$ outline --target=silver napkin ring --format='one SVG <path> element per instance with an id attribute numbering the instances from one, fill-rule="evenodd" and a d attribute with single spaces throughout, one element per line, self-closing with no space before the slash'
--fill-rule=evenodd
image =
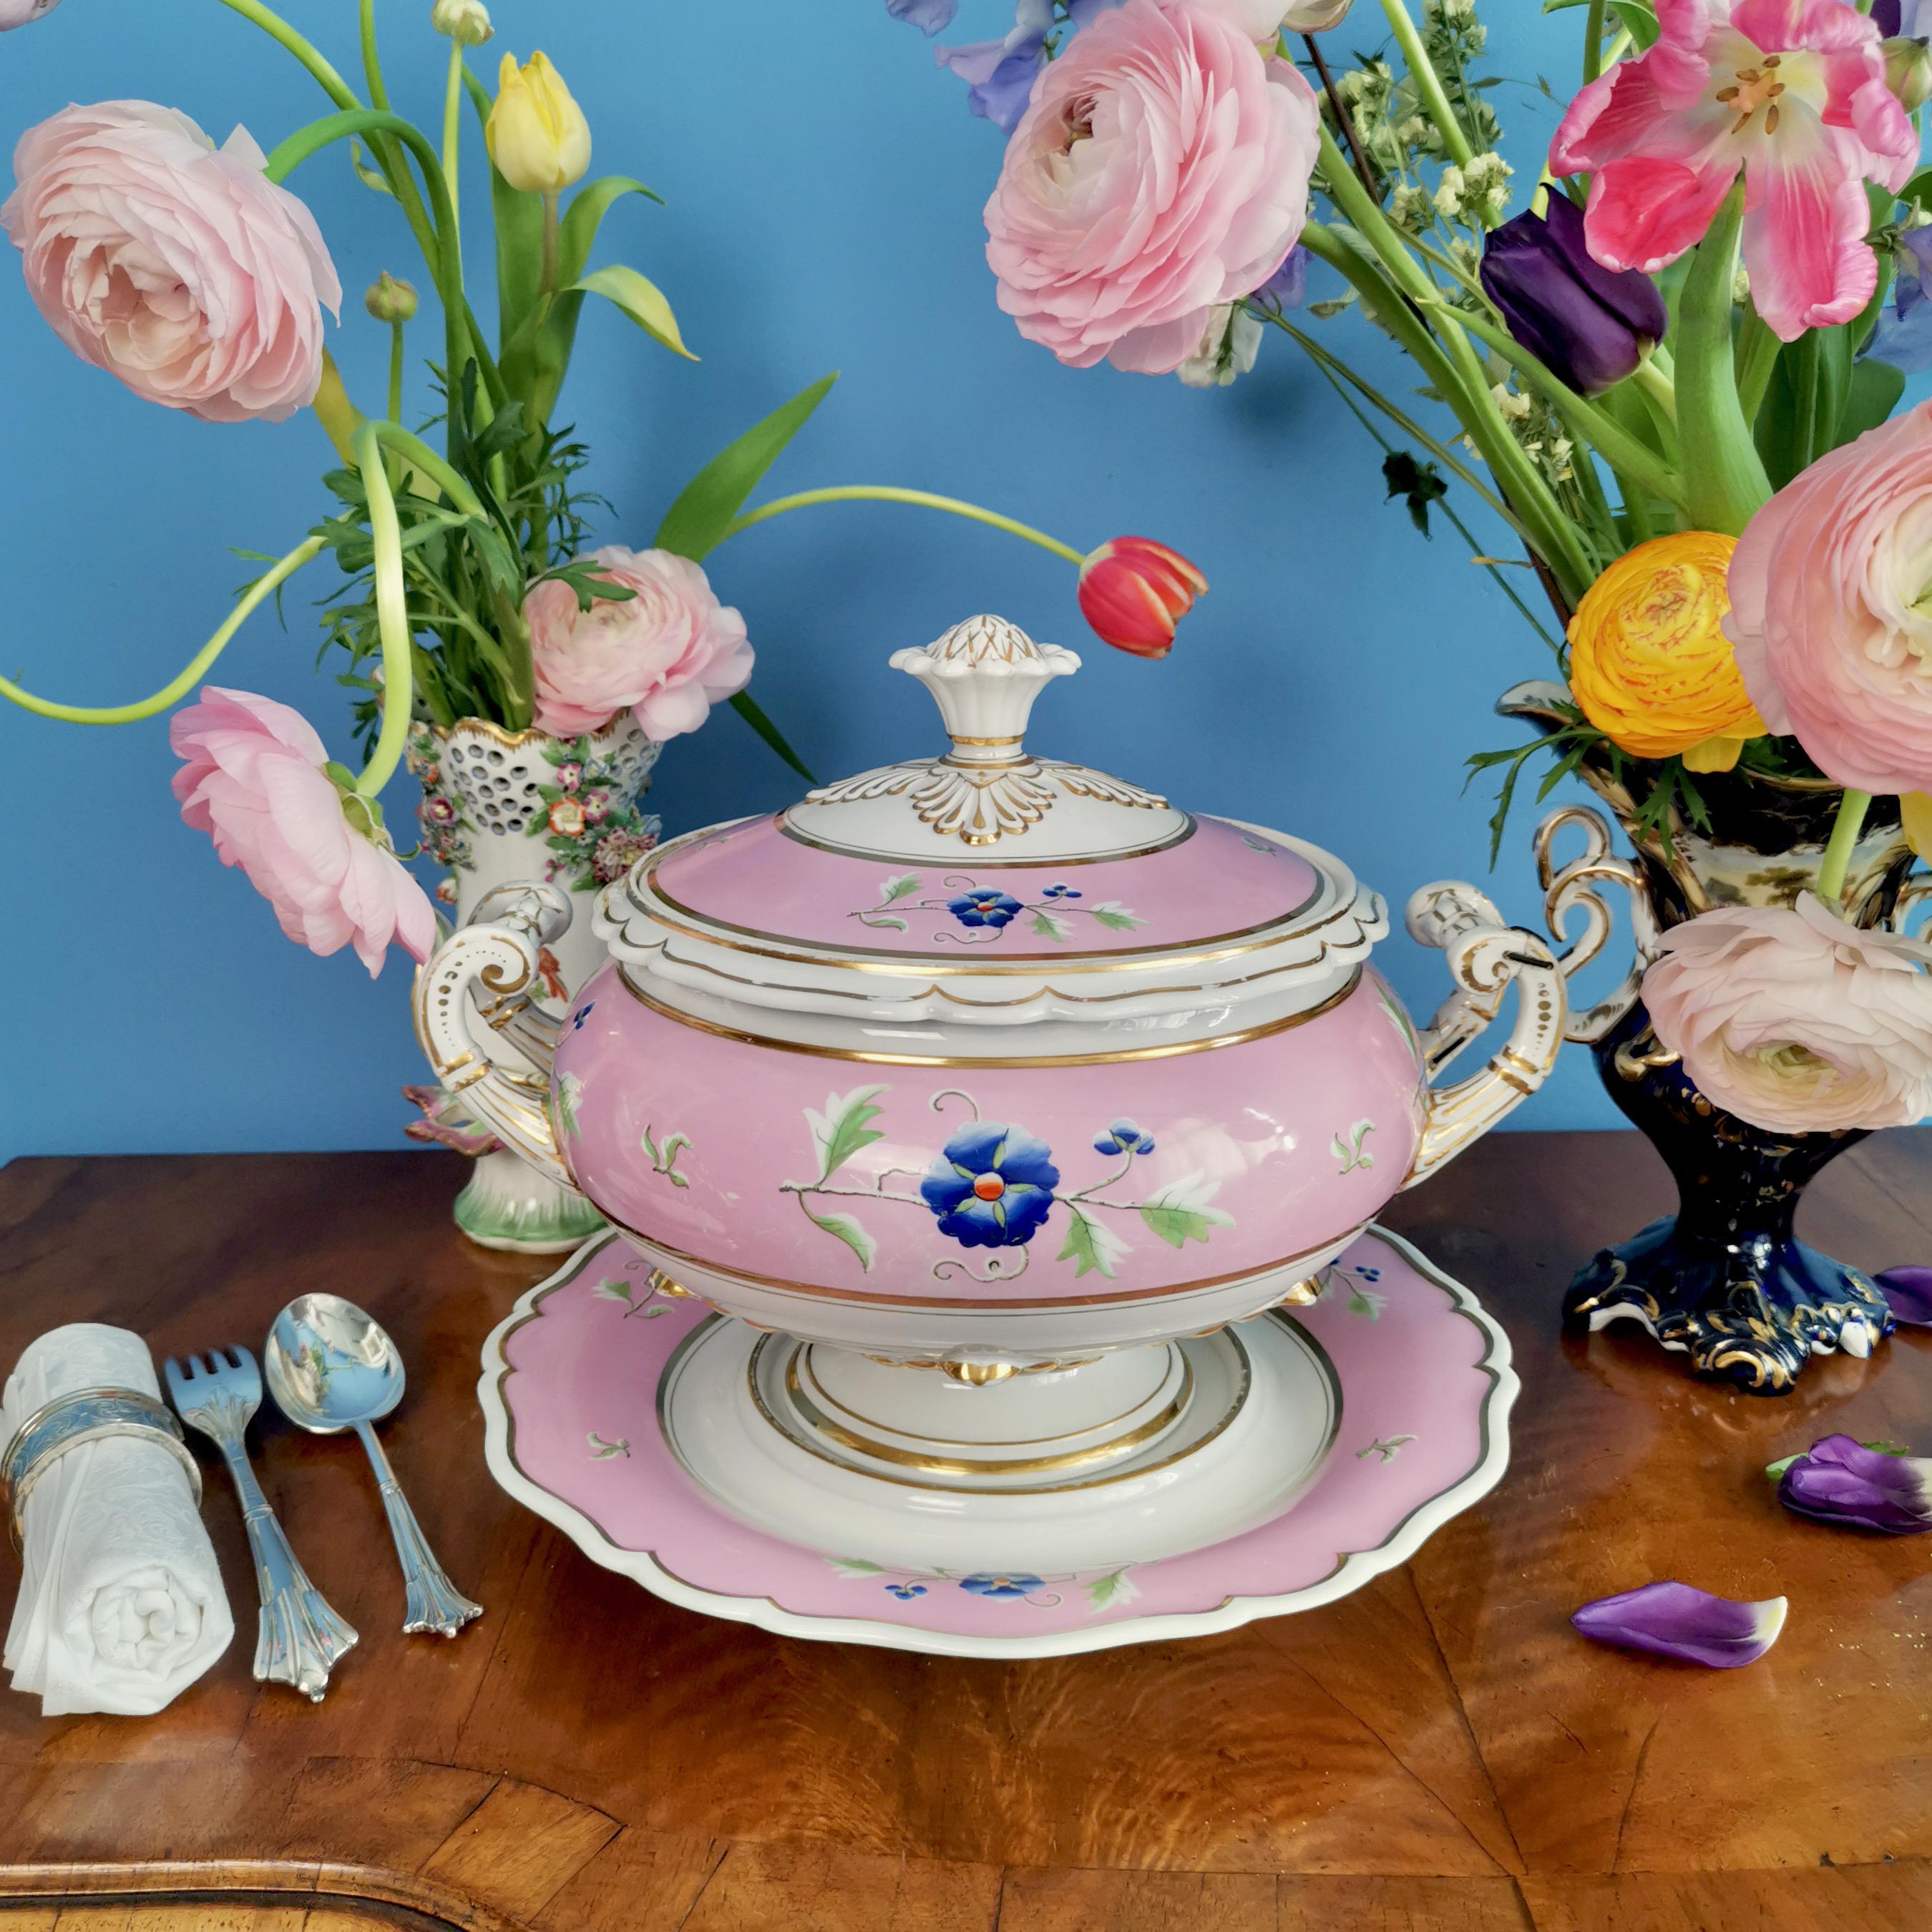
<path id="1" fill-rule="evenodd" d="M 50 1401 L 28 1417 L 0 1457 L 0 1498 L 8 1504 L 14 1544 L 19 1548 L 24 1537 L 24 1511 L 28 1498 L 40 1475 L 62 1454 L 86 1443 L 112 1438 L 144 1438 L 155 1442 L 172 1454 L 184 1470 L 198 1508 L 202 1490 L 200 1468 L 184 1440 L 181 1424 L 172 1413 L 155 1398 L 125 1388 L 97 1388 L 78 1390 Z"/>

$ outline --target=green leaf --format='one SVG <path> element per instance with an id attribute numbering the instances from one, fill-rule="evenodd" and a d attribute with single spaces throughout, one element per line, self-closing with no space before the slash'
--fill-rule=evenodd
<path id="1" fill-rule="evenodd" d="M 1611 0 L 1611 6 L 1621 25 L 1630 32 L 1638 52 L 1647 51 L 1658 39 L 1660 29 L 1654 9 L 1642 0 Z"/>
<path id="2" fill-rule="evenodd" d="M 828 1558 L 825 1561 L 841 1576 L 855 1578 L 883 1574 L 882 1565 L 863 1559 Z"/>
<path id="3" fill-rule="evenodd" d="M 921 877 L 916 873 L 904 873 L 888 878 L 881 886 L 880 904 L 889 904 L 920 890 Z"/>
<path id="4" fill-rule="evenodd" d="M 1839 426 L 1840 443 L 1850 442 L 1888 419 L 1902 398 L 1906 380 L 1904 371 L 1888 364 L 1864 357 L 1853 364 L 1849 390 Z"/>
<path id="5" fill-rule="evenodd" d="M 1096 1610 L 1133 1600 L 1139 1594 L 1138 1588 L 1130 1580 L 1126 1567 L 1115 1571 L 1089 1580 L 1082 1586 L 1091 1607 Z"/>
<path id="6" fill-rule="evenodd" d="M 1065 1242 L 1056 1258 L 1075 1262 L 1076 1280 L 1092 1271 L 1111 1279 L 1115 1275 L 1112 1254 L 1108 1252 L 1113 1240 L 1092 1218 L 1071 1202 L 1066 1203 L 1071 1219 Z"/>
<path id="7" fill-rule="evenodd" d="M 1059 943 L 1064 942 L 1069 934 L 1066 923 L 1045 910 L 1040 910 L 1029 923 L 1029 929 L 1035 934 Z"/>
<path id="8" fill-rule="evenodd" d="M 560 223 L 559 232 L 559 280 L 566 286 L 576 282 L 584 272 L 603 219 L 615 202 L 627 194 L 638 194 L 662 205 L 663 197 L 641 182 L 624 176 L 608 176 L 585 184 L 573 198 Z"/>
<path id="9" fill-rule="evenodd" d="M 364 185 L 376 192 L 393 198 L 393 192 L 385 177 L 374 165 L 364 160 L 362 142 L 352 140 L 347 146 L 353 170 Z"/>
<path id="10" fill-rule="evenodd" d="M 834 371 L 806 388 L 728 445 L 689 482 L 670 507 L 654 538 L 654 546 L 700 562 L 723 538 L 751 493 L 838 380 Z"/>
<path id="11" fill-rule="evenodd" d="M 809 1216 L 817 1226 L 844 1243 L 858 1256 L 863 1270 L 868 1271 L 877 1252 L 877 1241 L 867 1232 L 854 1217 L 842 1211 L 824 1215 L 814 1214 Z"/>
<path id="12" fill-rule="evenodd" d="M 799 757 L 780 730 L 748 692 L 740 691 L 729 700 L 732 706 L 771 749 L 810 784 L 817 784 L 814 776 Z M 660 543 L 657 548 L 671 548 Z"/>
<path id="13" fill-rule="evenodd" d="M 808 1114 L 821 1145 L 821 1181 L 828 1180 L 844 1162 L 865 1147 L 885 1138 L 883 1132 L 868 1124 L 884 1112 L 875 1098 L 886 1090 L 877 1086 L 856 1090 L 842 1099 L 834 1096 L 827 1117 Z"/>
<path id="14" fill-rule="evenodd" d="M 568 292 L 601 296 L 610 302 L 656 340 L 688 360 L 698 360 L 685 346 L 669 302 L 656 286 L 634 269 L 615 263 L 583 276 L 569 285 Z"/>
<path id="15" fill-rule="evenodd" d="M 1139 1212 L 1152 1232 L 1176 1249 L 1181 1249 L 1190 1239 L 1206 1244 L 1214 1222 L 1208 1214 L 1198 1210 L 1151 1202 L 1142 1206 Z"/>
<path id="16" fill-rule="evenodd" d="M 1358 1288 L 1352 1290 L 1346 1306 L 1349 1313 L 1365 1316 L 1372 1321 L 1378 1320 L 1383 1302 L 1382 1298 Z"/>
<path id="17" fill-rule="evenodd" d="M 1096 923 L 1110 931 L 1129 931 L 1144 925 L 1147 920 L 1126 911 L 1111 901 L 1090 908 L 1090 914 Z"/>

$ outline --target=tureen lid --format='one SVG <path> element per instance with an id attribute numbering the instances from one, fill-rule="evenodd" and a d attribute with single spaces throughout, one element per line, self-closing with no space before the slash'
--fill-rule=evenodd
<path id="1" fill-rule="evenodd" d="M 1388 921 L 1382 902 L 1328 854 L 1287 836 L 1186 812 L 1133 783 L 1026 750 L 1028 715 L 1042 688 L 1078 669 L 1079 657 L 995 616 L 978 616 L 890 662 L 922 683 L 937 701 L 950 744 L 944 753 L 889 766 L 814 790 L 787 810 L 687 835 L 646 856 L 601 900 L 596 926 L 640 998 L 730 1030 L 748 1006 L 760 1012 L 760 1033 L 806 1043 L 849 1041 L 852 1028 L 998 1028 L 1048 1024 L 1152 1031 L 1148 1051 L 1175 1051 L 1307 1010 L 1351 988 Z"/>

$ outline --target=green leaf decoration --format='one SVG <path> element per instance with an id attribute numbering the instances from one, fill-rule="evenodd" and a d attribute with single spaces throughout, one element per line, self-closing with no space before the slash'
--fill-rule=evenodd
<path id="1" fill-rule="evenodd" d="M 907 931 L 909 925 L 906 920 L 895 915 L 880 914 L 868 910 L 857 915 L 862 924 L 871 928 Z"/>
<path id="2" fill-rule="evenodd" d="M 1075 1262 L 1076 1280 L 1093 1271 L 1111 1280 L 1115 1274 L 1112 1255 L 1109 1251 L 1110 1239 L 1100 1225 L 1078 1207 L 1067 1202 L 1070 1218 L 1066 1240 L 1056 1258 Z"/>
<path id="3" fill-rule="evenodd" d="M 1146 920 L 1127 911 L 1116 902 L 1107 902 L 1090 908 L 1090 915 L 1097 924 L 1110 931 L 1129 931 L 1147 924 Z"/>
<path id="4" fill-rule="evenodd" d="M 610 302 L 656 340 L 686 359 L 698 360 L 684 344 L 669 302 L 656 286 L 634 269 L 615 263 L 582 277 L 570 285 L 570 292 L 601 296 Z"/>
<path id="5" fill-rule="evenodd" d="M 864 1270 L 869 1271 L 877 1251 L 877 1242 L 853 1216 L 842 1212 L 821 1215 L 812 1213 L 811 1217 L 817 1226 L 842 1241 L 856 1255 Z"/>
<path id="6" fill-rule="evenodd" d="M 885 1090 L 881 1085 L 859 1089 L 844 1096 L 830 1096 L 824 1116 L 808 1112 L 808 1118 L 821 1150 L 820 1182 L 828 1180 L 844 1163 L 865 1147 L 884 1138 L 884 1134 L 869 1124 L 884 1111 L 874 1102 Z"/>
<path id="7" fill-rule="evenodd" d="M 1069 928 L 1065 922 L 1046 910 L 1042 910 L 1036 912 L 1028 926 L 1034 933 L 1058 943 L 1064 943 L 1068 936 Z"/>
<path id="8" fill-rule="evenodd" d="M 1347 1311 L 1351 1313 L 1365 1316 L 1372 1321 L 1378 1320 L 1385 1298 L 1357 1287 L 1352 1290 L 1347 1305 Z"/>
<path id="9" fill-rule="evenodd" d="M 632 1300 L 632 1289 L 629 1283 L 618 1278 L 606 1278 L 598 1283 L 592 1290 L 594 1298 L 615 1300 L 628 1305 Z"/>
<path id="10" fill-rule="evenodd" d="M 815 776 L 794 751 L 778 728 L 747 692 L 740 692 L 728 700 L 734 710 L 750 724 L 755 734 L 809 784 L 817 784 Z M 661 544 L 657 547 L 668 548 L 673 547 Z"/>
<path id="11" fill-rule="evenodd" d="M 575 283 L 583 275 L 604 215 L 617 200 L 628 194 L 640 194 L 662 206 L 664 198 L 641 182 L 624 176 L 608 176 L 585 184 L 573 198 L 559 226 L 559 281 L 566 286 Z"/>
<path id="12" fill-rule="evenodd" d="M 1154 1233 L 1177 1250 L 1183 1248 L 1190 1239 L 1206 1244 L 1215 1222 L 1201 1210 L 1157 1202 L 1144 1204 L 1139 1210 L 1144 1221 Z"/>
<path id="13" fill-rule="evenodd" d="M 838 380 L 835 371 L 817 380 L 726 446 L 690 481 L 670 507 L 654 538 L 654 546 L 701 562 L 723 538 L 752 490 Z"/>
<path id="14" fill-rule="evenodd" d="M 905 873 L 887 878 L 881 887 L 880 904 L 889 904 L 919 891 L 921 882 L 920 874 L 914 873 Z"/>
<path id="15" fill-rule="evenodd" d="M 881 1565 L 866 1560 L 828 1557 L 825 1559 L 830 1567 L 842 1577 L 857 1578 L 884 1574 Z"/>
<path id="16" fill-rule="evenodd" d="M 1140 1594 L 1138 1588 L 1130 1581 L 1126 1568 L 1089 1580 L 1082 1586 L 1092 1609 L 1098 1610 L 1133 1600 Z"/>

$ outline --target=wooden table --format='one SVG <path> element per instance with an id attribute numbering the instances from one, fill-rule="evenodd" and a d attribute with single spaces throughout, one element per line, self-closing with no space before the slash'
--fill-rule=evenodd
<path id="1" fill-rule="evenodd" d="M 546 1264 L 476 1251 L 448 1223 L 458 1168 L 441 1154 L 22 1161 L 0 1173 L 0 1365 L 52 1324 L 92 1318 L 131 1325 L 161 1354 L 260 1336 L 292 1294 L 334 1288 L 380 1313 L 410 1364 L 410 1394 L 387 1440 L 449 1571 L 490 1612 L 454 1642 L 403 1636 L 394 1564 L 355 1441 L 302 1437 L 265 1414 L 254 1437 L 263 1479 L 320 1585 L 365 1635 L 319 1708 L 249 1676 L 254 1610 L 238 1516 L 224 1484 L 210 1481 L 206 1510 L 244 1634 L 209 1676 L 156 1719 L 39 1718 L 32 1700 L 0 1695 L 0 1892 L 39 1924 L 342 1928 L 368 1923 L 842 1932 L 1540 1929 L 1920 1929 L 1932 1922 L 1932 1542 L 1832 1531 L 1785 1515 L 1760 1469 L 1832 1430 L 1932 1443 L 1932 1340 L 1903 1334 L 1869 1362 L 1828 1358 L 1782 1401 L 1696 1384 L 1634 1336 L 1559 1340 L 1555 1315 L 1572 1265 L 1664 1204 L 1663 1170 L 1634 1135 L 1493 1136 L 1388 1216 L 1479 1292 L 1511 1331 L 1524 1384 L 1507 1480 L 1404 1568 L 1328 1609 L 1198 1640 L 1022 1664 L 950 1660 L 786 1640 L 679 1610 L 597 1567 L 500 1492 L 484 1473 L 474 1384 L 482 1339 Z M 1747 1599 L 1788 1594 L 1790 1622 L 1772 1655 L 1748 1670 L 1712 1673 L 1586 1645 L 1565 1618 L 1586 1598 L 1671 1576 Z M 1888 1134 L 1844 1157 L 1813 1190 L 1808 1238 L 1868 1268 L 1932 1257 L 1932 1133 Z"/>

